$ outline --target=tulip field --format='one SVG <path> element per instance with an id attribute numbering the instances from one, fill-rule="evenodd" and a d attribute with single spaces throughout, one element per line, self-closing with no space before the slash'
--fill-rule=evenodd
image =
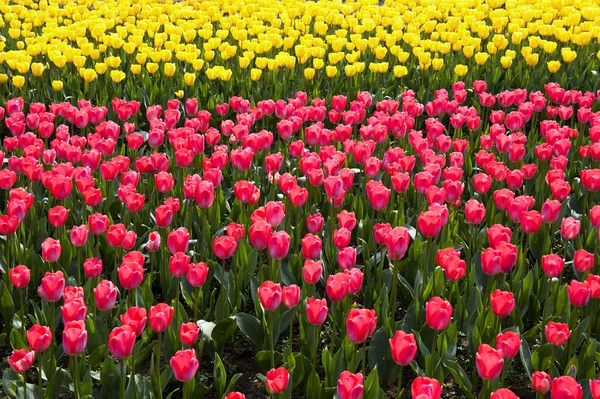
<path id="1" fill-rule="evenodd" d="M 194 0 L 0 0 L 0 398 L 178 399 L 387 399 L 600 399 L 600 2 L 588 0 L 384 1 L 370 0 L 264 1 Z"/>

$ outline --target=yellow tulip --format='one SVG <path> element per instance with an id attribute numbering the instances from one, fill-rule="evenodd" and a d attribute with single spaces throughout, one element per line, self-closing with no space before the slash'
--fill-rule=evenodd
<path id="1" fill-rule="evenodd" d="M 196 72 L 202 69 L 204 64 L 204 60 L 200 59 L 197 59 L 192 62 L 192 66 Z"/>
<path id="2" fill-rule="evenodd" d="M 337 67 L 335 66 L 328 65 L 326 68 L 326 73 L 327 77 L 331 78 L 335 76 L 337 73 Z"/>
<path id="3" fill-rule="evenodd" d="M 248 58 L 244 57 L 240 57 L 239 56 L 238 61 L 240 68 L 245 69 L 249 66 L 250 61 Z"/>
<path id="4" fill-rule="evenodd" d="M 577 57 L 577 53 L 576 52 L 569 49 L 567 49 L 563 48 L 562 55 L 563 61 L 566 63 L 571 63 Z"/>
<path id="5" fill-rule="evenodd" d="M 489 54 L 484 52 L 479 52 L 475 54 L 475 60 L 478 65 L 481 66 L 485 64 L 489 57 Z"/>
<path id="6" fill-rule="evenodd" d="M 461 64 L 457 64 L 454 69 L 454 73 L 459 77 L 465 76 L 468 71 L 468 67 L 465 65 Z"/>
<path id="7" fill-rule="evenodd" d="M 54 91 L 58 92 L 62 91 L 63 87 L 63 82 L 59 80 L 53 80 L 51 85 Z"/>
<path id="8" fill-rule="evenodd" d="M 184 74 L 184 81 L 185 85 L 190 86 L 191 86 L 194 84 L 196 77 L 197 76 L 193 73 L 190 73 L 188 72 Z"/>
<path id="9" fill-rule="evenodd" d="M 0 83 L 3 84 L 7 82 L 9 78 L 7 74 L 1 73 L 0 74 Z"/>
<path id="10" fill-rule="evenodd" d="M 133 74 L 137 75 L 141 73 L 141 65 L 139 64 L 131 64 L 130 69 L 130 70 Z"/>
<path id="11" fill-rule="evenodd" d="M 319 58 L 315 58 L 314 60 L 313 58 L 313 66 L 315 70 L 319 70 L 323 68 L 324 64 L 324 62 L 323 60 Z"/>
<path id="12" fill-rule="evenodd" d="M 149 73 L 152 74 L 156 73 L 158 70 L 159 66 L 158 64 L 153 62 L 148 62 L 150 63 L 146 63 L 146 68 Z"/>
<path id="13" fill-rule="evenodd" d="M 12 77 L 12 82 L 14 86 L 18 88 L 22 88 L 23 87 L 25 83 L 25 79 L 24 76 L 20 75 L 16 75 Z"/>
<path id="14" fill-rule="evenodd" d="M 174 75 L 176 71 L 176 65 L 172 63 L 165 63 L 163 68 L 165 76 L 170 77 Z"/>
<path id="15" fill-rule="evenodd" d="M 408 74 L 408 70 L 405 66 L 401 65 L 395 65 L 393 69 L 394 76 L 397 78 L 401 78 L 407 75 Z"/>
<path id="16" fill-rule="evenodd" d="M 185 94 L 183 90 L 179 90 L 174 93 L 177 97 L 181 99 L 182 98 L 183 98 Z"/>
<path id="17" fill-rule="evenodd" d="M 106 63 L 96 63 L 94 66 L 95 71 L 100 75 L 102 75 L 106 72 L 108 67 Z"/>
<path id="18" fill-rule="evenodd" d="M 223 81 L 228 81 L 231 79 L 232 75 L 232 71 L 229 69 L 222 69 L 219 75 L 219 79 Z"/>
<path id="19" fill-rule="evenodd" d="M 440 58 L 434 58 L 431 62 L 432 68 L 436 71 L 437 71 L 441 70 L 444 64 L 444 60 Z"/>
<path id="20" fill-rule="evenodd" d="M 344 69 L 346 76 L 351 77 L 356 73 L 356 69 L 354 65 L 346 65 Z M 600 52 L 599 53 L 600 55 Z"/>
<path id="21" fill-rule="evenodd" d="M 250 77 L 252 81 L 256 81 L 260 79 L 262 74 L 262 70 L 257 68 L 252 68 L 250 72 Z"/>
<path id="22" fill-rule="evenodd" d="M 125 79 L 126 75 L 125 73 L 119 70 L 113 70 L 110 72 L 110 76 L 113 82 L 118 83 Z"/>
<path id="23" fill-rule="evenodd" d="M 311 80 L 314 78 L 316 70 L 312 68 L 307 68 L 305 69 L 304 70 L 304 76 L 307 80 Z"/>
<path id="24" fill-rule="evenodd" d="M 531 53 L 533 54 L 530 54 L 525 58 L 528 65 L 532 67 L 536 65 L 538 65 L 537 64 L 539 60 L 539 55 L 537 54 Z"/>
<path id="25" fill-rule="evenodd" d="M 85 81 L 88 83 L 92 82 L 93 81 L 97 78 L 97 73 L 92 69 L 88 69 L 82 68 L 84 69 L 80 69 L 80 73 Z"/>
<path id="26" fill-rule="evenodd" d="M 207 50 L 204 54 L 204 58 L 208 61 L 212 61 L 213 60 L 215 56 L 215 52 L 212 50 L 208 51 Z"/>
<path id="27" fill-rule="evenodd" d="M 561 65 L 559 61 L 549 61 L 548 60 L 547 65 L 549 72 L 554 73 L 555 73 L 559 70 Z"/>
<path id="28" fill-rule="evenodd" d="M 512 64 L 512 58 L 511 58 L 507 56 L 502 56 L 500 60 L 500 62 L 503 68 L 506 69 L 510 68 L 510 67 Z"/>
<path id="29" fill-rule="evenodd" d="M 32 63 L 31 66 L 31 71 L 33 75 L 37 77 L 41 76 L 44 70 L 44 65 L 40 63 Z"/>

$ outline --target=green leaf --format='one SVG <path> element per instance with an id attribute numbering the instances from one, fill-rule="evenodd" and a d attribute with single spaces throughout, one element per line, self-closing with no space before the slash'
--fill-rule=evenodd
<path id="1" fill-rule="evenodd" d="M 389 341 L 387 333 L 385 327 L 382 327 L 377 330 L 373 336 L 369 345 L 368 355 L 369 365 L 372 369 L 381 362 L 383 361 L 384 357 L 388 354 L 390 350 L 389 345 Z"/>
<path id="2" fill-rule="evenodd" d="M 237 313 L 234 317 L 237 325 L 244 334 L 250 341 L 256 349 L 263 349 L 264 345 L 264 339 L 263 330 L 260 321 L 255 317 L 249 314 L 243 313 Z"/>
<path id="3" fill-rule="evenodd" d="M 530 378 L 533 372 L 533 367 L 531 359 L 532 357 L 530 350 L 529 345 L 525 339 L 523 339 L 519 350 L 522 365 Z"/>
<path id="4" fill-rule="evenodd" d="M 454 379 L 461 388 L 467 397 L 471 399 L 474 397 L 472 392 L 473 388 L 472 384 L 469 378 L 463 369 L 454 361 L 449 359 L 443 360 L 443 365 L 449 370 L 452 375 Z"/>
<path id="5" fill-rule="evenodd" d="M 215 353 L 214 367 L 213 372 L 213 380 L 219 397 L 223 396 L 225 390 L 226 384 L 226 371 L 224 366 L 219 355 Z"/>
<path id="6" fill-rule="evenodd" d="M 533 353 L 531 357 L 531 362 L 534 370 L 548 370 L 552 364 L 553 356 L 553 348 L 551 344 L 545 343 L 547 344 L 542 345 L 536 349 Z"/>
<path id="7" fill-rule="evenodd" d="M 57 398 L 63 382 L 66 373 L 62 368 L 58 368 L 44 390 L 44 394 L 45 398 L 50 399 Z"/>
<path id="8" fill-rule="evenodd" d="M 234 390 L 238 380 L 244 375 L 241 373 L 236 373 L 231 379 L 223 395 L 227 395 Z"/>
<path id="9" fill-rule="evenodd" d="M 102 379 L 101 396 L 99 396 L 103 399 L 113 399 L 120 396 L 119 387 L 120 380 L 118 372 L 116 366 L 111 357 L 106 357 L 101 370 L 101 381 Z"/>
<path id="10" fill-rule="evenodd" d="M 232 318 L 228 318 L 222 320 L 216 324 L 211 333 L 211 338 L 215 345 L 217 350 L 221 350 L 225 346 L 226 341 L 233 338 L 237 327 L 236 321 Z"/>
<path id="11" fill-rule="evenodd" d="M 19 331 L 18 331 L 14 329 L 10 331 L 10 337 L 9 339 L 11 346 L 14 350 L 20 349 L 27 348 L 27 344 L 26 344 L 24 339 Z"/>
<path id="12" fill-rule="evenodd" d="M 364 398 L 376 398 L 379 390 L 379 380 L 377 366 L 371 372 L 365 382 L 364 387 Z"/>
<path id="13" fill-rule="evenodd" d="M 317 373 L 313 370 L 310 375 L 307 382 L 306 389 L 307 399 L 321 399 L 321 382 L 319 377 Z"/>

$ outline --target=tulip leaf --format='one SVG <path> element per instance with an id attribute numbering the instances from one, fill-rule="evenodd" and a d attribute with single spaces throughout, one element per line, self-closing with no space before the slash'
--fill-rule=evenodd
<path id="1" fill-rule="evenodd" d="M 242 373 L 238 373 L 234 375 L 233 375 L 224 393 L 223 394 L 223 395 L 227 395 L 233 391 L 238 381 L 243 375 Z"/>
<path id="2" fill-rule="evenodd" d="M 227 341 L 233 338 L 236 331 L 237 327 L 236 321 L 232 318 L 222 320 L 216 324 L 211 333 L 211 339 L 215 344 L 215 346 L 219 352 L 224 346 Z"/>
<path id="3" fill-rule="evenodd" d="M 371 372 L 367 378 L 364 384 L 364 398 L 377 398 L 379 390 L 379 379 L 377 365 Z"/>
<path id="4" fill-rule="evenodd" d="M 519 349 L 519 352 L 522 364 L 528 376 L 531 377 L 531 376 L 533 372 L 533 367 L 531 359 L 532 356 L 530 350 L 527 340 L 523 339 L 522 340 L 521 345 Z"/>
<path id="5" fill-rule="evenodd" d="M 101 345 L 89 355 L 88 359 L 88 363 L 93 367 L 97 367 L 102 361 L 106 355 L 107 353 L 107 349 L 106 345 Z"/>
<path id="6" fill-rule="evenodd" d="M 546 343 L 537 348 L 532 354 L 531 359 L 532 366 L 534 370 L 547 370 L 551 367 L 553 358 L 553 347 L 550 343 Z"/>
<path id="7" fill-rule="evenodd" d="M 57 397 L 62 385 L 65 374 L 65 371 L 61 368 L 57 368 L 54 373 L 54 374 L 44 390 L 44 394 L 45 398 L 51 399 Z"/>
<path id="8" fill-rule="evenodd" d="M 472 392 L 473 388 L 472 384 L 469 378 L 465 372 L 462 367 L 452 360 L 448 359 L 443 360 L 443 365 L 449 370 L 452 375 L 454 379 L 461 388 L 465 394 L 467 398 L 471 399 L 474 397 Z"/>
<path id="9" fill-rule="evenodd" d="M 310 375 L 307 381 L 306 390 L 307 399 L 321 399 L 321 383 L 319 375 L 313 370 Z"/>
<path id="10" fill-rule="evenodd" d="M 111 357 L 106 357 L 103 364 L 101 371 L 101 379 L 102 383 L 101 392 L 101 398 L 106 399 L 111 399 L 119 396 L 119 386 L 120 378 L 116 366 Z"/>
<path id="11" fill-rule="evenodd" d="M 9 340 L 12 348 L 15 350 L 20 349 L 27 348 L 27 345 L 22 335 L 18 330 L 14 329 L 12 329 L 10 335 Z"/>
<path id="12" fill-rule="evenodd" d="M 6 326 L 10 325 L 10 321 L 13 316 L 13 312 L 14 304 L 12 296 L 10 295 L 10 291 L 5 284 L 4 281 L 0 280 L 0 312 L 2 315 L 6 324 Z"/>
<path id="13" fill-rule="evenodd" d="M 215 355 L 213 373 L 213 377 L 214 385 L 216 388 L 218 395 L 218 397 L 222 397 L 224 393 L 226 385 L 226 371 L 224 366 L 219 355 L 216 352 Z"/>
<path id="14" fill-rule="evenodd" d="M 250 341 L 256 349 L 262 349 L 264 346 L 264 336 L 262 332 L 263 330 L 260 321 L 255 317 L 249 314 L 245 313 L 237 313 L 234 317 L 237 325 L 244 334 Z"/>

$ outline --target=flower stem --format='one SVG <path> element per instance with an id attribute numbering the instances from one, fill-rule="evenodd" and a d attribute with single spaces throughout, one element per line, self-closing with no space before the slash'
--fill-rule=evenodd
<path id="1" fill-rule="evenodd" d="M 268 321 L 269 335 L 268 333 L 269 339 L 270 356 L 271 362 L 271 368 L 275 368 L 274 353 L 274 334 L 275 336 L 273 329 L 273 312 L 269 311 Z"/>
<path id="2" fill-rule="evenodd" d="M 126 380 L 125 371 L 125 359 L 121 359 L 120 367 L 121 373 L 121 379 L 120 383 L 121 391 L 121 397 L 124 398 L 125 396 L 125 378 Z"/>
<path id="3" fill-rule="evenodd" d="M 402 395 L 402 387 L 401 389 L 402 384 L 403 372 L 404 367 L 402 366 L 400 366 L 399 376 L 398 377 L 397 390 L 396 399 L 400 399 Z"/>
<path id="4" fill-rule="evenodd" d="M 74 385 L 75 394 L 75 398 L 78 399 L 80 398 L 79 385 L 79 376 L 78 355 L 77 355 L 70 357 L 73 361 L 72 374 Z"/>
<path id="5" fill-rule="evenodd" d="M 160 371 L 160 361 L 161 353 L 162 337 L 162 333 L 158 331 L 158 343 L 157 348 L 156 369 L 157 377 L 158 397 L 162 398 L 161 376 Z"/>
<path id="6" fill-rule="evenodd" d="M 366 355 L 367 353 L 366 340 L 363 344 L 362 363 L 361 370 L 364 375 L 366 375 Z"/>
<path id="7" fill-rule="evenodd" d="M 137 399 L 137 393 L 135 377 L 136 359 L 136 354 L 135 345 L 134 343 L 132 354 L 132 363 L 131 380 L 133 391 L 133 399 Z"/>
<path id="8" fill-rule="evenodd" d="M 43 395 L 43 389 L 42 370 L 43 357 L 43 353 L 44 352 L 40 353 L 39 362 L 38 378 L 39 390 L 39 397 L 41 398 L 45 397 Z"/>
<path id="9" fill-rule="evenodd" d="M 27 397 L 27 389 L 26 376 L 26 372 L 27 371 L 23 372 L 23 399 L 26 399 Z"/>

